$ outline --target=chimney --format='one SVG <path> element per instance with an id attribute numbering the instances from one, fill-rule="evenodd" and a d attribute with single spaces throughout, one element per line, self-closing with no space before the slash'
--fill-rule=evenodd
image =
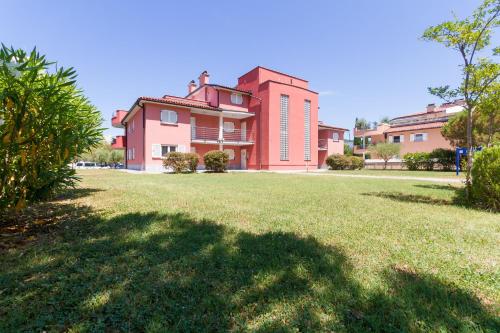
<path id="1" fill-rule="evenodd" d="M 200 74 L 199 79 L 199 85 L 200 87 L 204 85 L 209 83 L 209 75 L 207 71 L 204 71 Z"/>
<path id="2" fill-rule="evenodd" d="M 434 103 L 432 104 L 428 104 L 426 110 L 427 108 L 427 112 L 435 112 L 433 111 L 437 108 L 436 107 Z"/>
<path id="3" fill-rule="evenodd" d="M 192 93 L 195 89 L 196 91 L 197 86 L 194 80 L 191 80 L 188 85 L 188 94 Z"/>

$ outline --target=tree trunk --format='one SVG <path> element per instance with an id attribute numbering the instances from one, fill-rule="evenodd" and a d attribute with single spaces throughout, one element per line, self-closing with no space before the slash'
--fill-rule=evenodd
<path id="1" fill-rule="evenodd" d="M 471 189 L 472 181 L 471 177 L 472 161 L 472 150 L 473 146 L 472 139 L 472 108 L 468 105 L 467 112 L 467 166 L 466 171 L 467 169 L 466 176 L 466 196 L 468 201 L 472 201 Z"/>

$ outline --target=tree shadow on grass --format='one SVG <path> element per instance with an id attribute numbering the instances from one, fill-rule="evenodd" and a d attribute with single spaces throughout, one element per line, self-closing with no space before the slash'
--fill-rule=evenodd
<path id="1" fill-rule="evenodd" d="M 254 234 L 226 227 L 209 220 L 198 221 L 185 214 L 131 213 L 105 219 L 85 211 L 86 221 L 68 221 L 62 229 L 59 242 L 43 244 L 27 250 L 21 261 L 17 252 L 6 253 L 2 260 L 6 264 L 0 275 L 0 318 L 0 331 L 63 331 L 71 329 L 78 331 L 161 331 L 200 332 L 253 331 L 257 332 L 380 331 L 424 331 L 428 328 L 442 327 L 451 330 L 464 327 L 468 322 L 483 330 L 498 328 L 498 323 L 480 304 L 475 297 L 457 288 L 451 288 L 431 278 L 395 271 L 384 277 L 391 292 L 376 293 L 362 288 L 352 277 L 352 267 L 342 248 L 322 244 L 312 237 L 304 238 L 291 233 L 277 232 Z"/>

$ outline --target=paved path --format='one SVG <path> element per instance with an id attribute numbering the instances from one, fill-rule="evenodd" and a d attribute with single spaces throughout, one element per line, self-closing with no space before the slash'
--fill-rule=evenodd
<path id="1" fill-rule="evenodd" d="M 343 174 L 323 172 L 291 172 L 281 171 L 278 173 L 285 173 L 305 175 L 314 176 L 329 176 L 342 177 L 361 178 L 382 179 L 403 180 L 426 181 L 430 182 L 447 183 L 455 183 L 460 184 L 464 182 L 464 179 L 454 178 L 444 178 L 424 177 L 402 176 L 392 176 L 380 175 L 382 176 L 374 175 L 363 175 Z"/>

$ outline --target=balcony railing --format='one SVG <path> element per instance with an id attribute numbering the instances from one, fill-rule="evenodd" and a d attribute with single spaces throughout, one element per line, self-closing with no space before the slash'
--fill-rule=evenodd
<path id="1" fill-rule="evenodd" d="M 318 142 L 318 149 L 327 149 L 328 147 L 328 140 L 326 139 L 319 139 Z"/>
<path id="2" fill-rule="evenodd" d="M 214 141 L 219 142 L 219 128 L 200 127 L 196 126 L 191 126 L 191 140 Z M 235 129 L 231 131 L 223 131 L 223 142 L 254 142 L 254 133 L 250 131 L 238 129 Z"/>

